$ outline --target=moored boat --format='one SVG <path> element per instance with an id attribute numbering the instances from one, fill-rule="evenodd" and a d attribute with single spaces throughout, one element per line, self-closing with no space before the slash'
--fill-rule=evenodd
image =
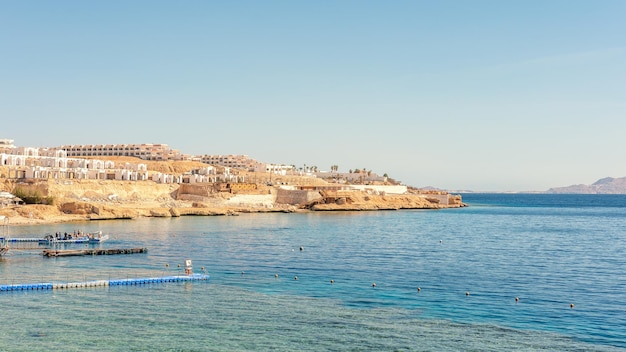
<path id="1" fill-rule="evenodd" d="M 98 232 L 97 234 L 92 234 L 89 239 L 89 242 L 92 243 L 98 243 L 103 242 L 109 239 L 109 235 L 108 234 L 104 234 L 103 236 L 102 232 Z"/>
<path id="2" fill-rule="evenodd" d="M 40 243 L 53 244 L 79 243 L 100 243 L 105 241 L 109 239 L 109 235 L 105 234 L 103 235 L 101 231 L 94 233 L 82 234 L 78 236 L 67 235 L 62 237 L 58 235 L 57 236 L 49 235 L 45 236 L 44 238 L 39 240 Z"/>

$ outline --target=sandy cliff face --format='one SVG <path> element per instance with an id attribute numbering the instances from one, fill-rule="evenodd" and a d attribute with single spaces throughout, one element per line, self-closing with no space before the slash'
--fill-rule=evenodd
<path id="1" fill-rule="evenodd" d="M 0 214 L 9 217 L 11 223 L 34 223 L 61 222 L 103 218 L 134 218 L 140 216 L 150 216 L 150 211 L 154 209 L 175 207 L 179 205 L 172 197 L 178 189 L 178 185 L 158 184 L 150 182 L 111 181 L 107 180 L 45 180 L 36 182 L 20 183 L 6 180 L 3 184 L 4 190 L 13 191 L 17 188 L 36 189 L 44 196 L 53 198 L 54 205 L 29 205 L 0 209 Z"/>
<path id="2" fill-rule="evenodd" d="M 80 200 L 114 202 L 136 202 L 140 201 L 167 202 L 172 200 L 172 196 L 178 188 L 178 185 L 170 184 L 160 184 L 149 181 L 136 182 L 132 181 L 90 180 L 68 180 L 66 181 L 51 181 L 47 182 L 47 193 L 62 201 L 67 200 Z"/>
<path id="3" fill-rule="evenodd" d="M 0 208 L 0 216 L 8 217 L 11 224 L 30 224 L 77 221 L 84 220 L 129 219 L 140 217 L 171 217 L 195 215 L 231 215 L 242 212 L 263 212 L 276 211 L 287 212 L 312 210 L 318 211 L 366 210 L 424 209 L 436 209 L 444 207 L 463 207 L 460 197 L 450 199 L 451 205 L 442 205 L 440 200 L 424 195 L 407 194 L 403 195 L 380 195 L 357 191 L 338 194 L 311 191 L 304 197 L 277 196 L 279 190 L 264 186 L 256 189 L 252 194 L 221 192 L 208 192 L 203 195 L 193 195 L 186 197 L 179 195 L 179 184 L 158 184 L 151 181 L 71 180 L 46 180 L 21 184 L 5 180 L 1 185 L 4 190 L 11 191 L 18 187 L 27 187 L 38 190 L 45 196 L 54 198 L 54 205 L 28 205 Z M 281 199 L 300 199 L 304 201 L 297 203 L 281 202 Z"/>

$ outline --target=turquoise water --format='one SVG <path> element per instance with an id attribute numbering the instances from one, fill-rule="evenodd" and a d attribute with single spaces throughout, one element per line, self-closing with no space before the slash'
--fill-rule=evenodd
<path id="1" fill-rule="evenodd" d="M 10 235 L 27 237 L 60 231 L 102 231 L 112 236 L 102 247 L 148 247 L 147 255 L 44 258 L 35 252 L 12 251 L 0 260 L 0 283 L 61 282 L 179 274 L 184 259 L 192 259 L 197 273 L 203 266 L 212 277 L 209 282 L 159 284 L 136 287 L 85 288 L 64 291 L 0 293 L 3 321 L 0 331 L 0 351 L 35 351 L 55 349 L 67 351 L 105 350 L 118 351 L 253 351 L 264 350 L 297 351 L 439 351 L 444 350 L 507 351 L 589 351 L 626 351 L 626 196 L 520 195 L 467 195 L 463 195 L 470 208 L 432 211 L 351 212 L 292 214 L 246 214 L 234 217 L 193 217 L 10 227 Z"/>

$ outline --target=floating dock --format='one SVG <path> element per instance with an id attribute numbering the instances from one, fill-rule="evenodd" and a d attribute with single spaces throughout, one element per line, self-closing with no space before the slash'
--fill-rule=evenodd
<path id="1" fill-rule="evenodd" d="M 64 283 L 46 283 L 20 284 L 0 285 L 0 292 L 25 291 L 47 291 L 63 289 L 98 287 L 115 286 L 133 286 L 153 284 L 181 282 L 198 281 L 209 281 L 209 274 L 192 274 L 190 275 L 171 276 L 140 278 L 134 278 L 107 280 L 99 280 L 82 282 Z"/>
<path id="2" fill-rule="evenodd" d="M 126 254 L 130 254 L 147 253 L 147 248 L 123 248 L 121 249 L 87 249 L 69 250 L 65 250 L 47 249 L 42 252 L 43 256 L 50 257 L 75 256 L 96 255 L 107 255 Z"/>
<path id="3" fill-rule="evenodd" d="M 30 238 L 26 237 L 22 238 L 10 238 L 0 237 L 0 241 L 11 243 L 30 243 L 34 242 L 37 243 L 42 242 L 42 243 L 46 242 L 46 240 L 42 238 Z"/>
<path id="4" fill-rule="evenodd" d="M 90 234 L 66 237 L 56 238 L 50 235 L 42 238 L 32 237 L 0 237 L 0 242 L 9 243 L 35 243 L 51 245 L 54 244 L 80 244 L 89 243 L 96 244 L 101 243 L 109 239 L 109 235 L 103 235 L 101 233 L 97 234 Z"/>

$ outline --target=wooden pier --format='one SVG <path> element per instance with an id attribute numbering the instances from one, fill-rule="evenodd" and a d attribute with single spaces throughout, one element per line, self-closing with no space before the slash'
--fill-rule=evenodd
<path id="1" fill-rule="evenodd" d="M 50 257 L 73 256 L 98 255 L 109 255 L 126 254 L 130 254 L 147 253 L 147 248 L 123 248 L 121 249 L 91 249 L 69 250 L 65 250 L 47 249 L 42 252 L 43 256 Z"/>

